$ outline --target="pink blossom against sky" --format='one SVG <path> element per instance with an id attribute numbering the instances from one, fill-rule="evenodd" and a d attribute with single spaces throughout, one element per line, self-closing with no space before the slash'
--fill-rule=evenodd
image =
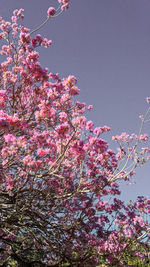
<path id="1" fill-rule="evenodd" d="M 40 63 L 54 73 L 58 72 L 61 77 L 66 77 L 70 74 L 76 75 L 80 91 L 79 100 L 93 106 L 94 110 L 89 112 L 88 119 L 93 121 L 96 127 L 107 125 L 111 128 L 110 132 L 104 134 L 104 139 L 108 140 L 114 150 L 116 145 L 110 141 L 112 136 L 120 135 L 123 131 L 129 134 L 138 133 L 140 125 L 139 115 L 145 113 L 147 108 L 146 97 L 150 96 L 150 0 L 87 0 L 70 0 L 70 9 L 49 22 L 39 33 L 52 40 L 52 44 L 48 49 L 40 48 Z M 32 29 L 39 25 L 47 16 L 47 9 L 52 6 L 57 9 L 57 0 L 1 0 L 0 3 L 0 16 L 9 21 L 14 9 L 24 8 L 25 13 L 24 25 Z M 136 181 L 136 185 L 131 186 L 123 185 L 123 199 L 135 199 L 137 195 L 149 195 L 150 181 L 150 163 L 148 163 L 142 168 L 137 170 Z M 147 123 L 143 132 L 150 135 L 150 123 Z"/>

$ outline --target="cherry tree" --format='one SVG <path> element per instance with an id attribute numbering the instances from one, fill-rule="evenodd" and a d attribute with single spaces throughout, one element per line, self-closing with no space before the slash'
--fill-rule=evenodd
<path id="1" fill-rule="evenodd" d="M 117 153 L 111 150 L 102 136 L 110 130 L 109 126 L 94 127 L 94 123 L 86 118 L 85 114 L 92 109 L 92 105 L 88 106 L 84 103 L 80 103 L 76 98 L 79 93 L 76 78 L 72 75 L 66 78 L 61 79 L 58 74 L 54 74 L 40 65 L 37 49 L 40 45 L 46 48 L 51 45 L 52 41 L 42 37 L 37 31 L 43 27 L 49 20 L 54 18 L 69 7 L 69 0 L 58 0 L 59 4 L 58 9 L 50 7 L 47 12 L 47 19 L 33 31 L 21 25 L 24 9 L 14 10 L 10 23 L 0 17 L 0 36 L 2 47 L 0 52 L 4 59 L 0 66 L 0 205 L 0 266 L 98 266 L 102 260 L 109 266 L 124 266 L 127 262 L 126 257 L 130 256 L 146 262 L 148 255 L 148 237 L 149 233 L 148 216 L 150 205 L 150 201 L 140 195 L 135 203 L 130 201 L 127 205 L 119 199 L 120 192 L 119 181 L 129 181 L 134 174 L 136 168 L 143 165 L 149 158 L 150 149 L 142 144 L 148 141 L 148 136 L 142 133 L 143 125 L 147 119 L 149 112 L 149 108 L 145 116 L 140 117 L 142 121 L 139 133 L 130 135 L 123 133 L 112 138 L 117 143 Z"/>

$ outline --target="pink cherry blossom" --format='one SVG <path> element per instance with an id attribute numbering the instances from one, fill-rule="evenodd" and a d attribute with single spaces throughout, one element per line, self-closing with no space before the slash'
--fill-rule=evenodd
<path id="1" fill-rule="evenodd" d="M 49 17 L 54 16 L 55 13 L 55 11 L 56 13 L 55 8 L 51 7 L 50 6 L 47 12 L 47 13 Z"/>

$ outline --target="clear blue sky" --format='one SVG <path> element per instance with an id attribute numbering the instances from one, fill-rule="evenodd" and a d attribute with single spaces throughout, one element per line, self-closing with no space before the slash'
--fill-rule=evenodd
<path id="1" fill-rule="evenodd" d="M 78 85 L 81 90 L 79 100 L 86 103 L 94 105 L 94 110 L 89 114 L 88 118 L 93 120 L 96 126 L 100 126 L 107 125 L 111 127 L 111 134 L 115 135 L 125 131 L 129 133 L 138 132 L 140 125 L 139 115 L 145 113 L 147 106 L 145 98 L 150 95 L 150 0 L 72 0 L 70 4 L 70 9 L 55 19 L 53 19 L 39 32 L 48 38 L 53 40 L 53 45 L 49 48 L 40 50 L 41 55 L 40 61 L 43 67 L 48 67 L 51 72 L 58 72 L 61 77 L 73 74 L 78 78 Z M 32 29 L 39 25 L 45 18 L 47 10 L 49 6 L 57 6 L 57 0 L 0 0 L 0 15 L 8 21 L 14 9 L 25 8 L 25 16 L 24 25 Z M 150 162 L 144 168 L 137 170 L 136 181 L 136 185 L 132 186 L 123 185 L 123 199 L 134 199 L 138 195 L 144 195 L 148 196 L 150 191 Z M 150 134 L 150 123 L 145 128 L 146 133 Z M 104 139 L 110 140 L 111 135 L 107 134 Z M 116 146 L 109 141 L 114 150 Z"/>

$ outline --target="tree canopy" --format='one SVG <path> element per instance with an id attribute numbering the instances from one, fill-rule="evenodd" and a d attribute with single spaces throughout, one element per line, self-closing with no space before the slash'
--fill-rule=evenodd
<path id="1" fill-rule="evenodd" d="M 142 144 L 148 140 L 148 136 L 141 132 L 149 111 L 141 119 L 141 127 L 139 133 L 130 135 L 125 133 L 111 138 L 116 142 L 118 149 L 117 153 L 110 149 L 108 143 L 103 136 L 111 129 L 107 126 L 94 127 L 94 123 L 86 118 L 85 114 L 92 109 L 92 105 L 88 106 L 84 103 L 80 103 L 77 99 L 79 92 L 76 78 L 72 75 L 66 78 L 62 78 L 57 74 L 50 73 L 48 69 L 41 66 L 37 50 L 38 46 L 49 47 L 52 42 L 35 33 L 50 20 L 69 7 L 69 0 L 58 0 L 59 6 L 57 10 L 50 6 L 47 12 L 47 18 L 38 28 L 32 31 L 21 24 L 24 15 L 24 9 L 14 10 L 10 23 L 0 18 L 0 36 L 2 47 L 0 52 L 4 59 L 0 66 L 0 206 L 0 266 L 96 266 L 104 263 L 108 266 L 124 266 L 134 261 L 147 264 L 148 258 L 148 240 L 149 230 L 148 217 L 150 202 L 146 197 L 139 196 L 136 202 L 130 201 L 127 205 L 118 198 L 121 193 L 119 186 L 119 180 L 129 181 L 134 174 L 136 168 L 143 165 L 149 158 L 150 149 Z"/>

